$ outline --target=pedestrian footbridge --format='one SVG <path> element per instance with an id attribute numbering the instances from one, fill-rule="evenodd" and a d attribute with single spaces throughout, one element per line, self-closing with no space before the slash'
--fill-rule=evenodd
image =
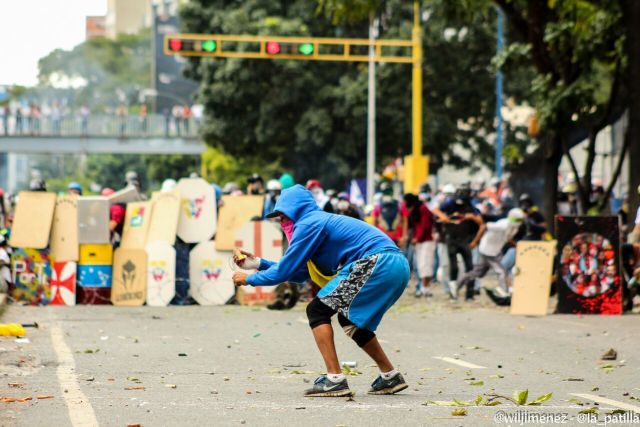
<path id="1" fill-rule="evenodd" d="M 121 154 L 180 154 L 199 155 L 205 150 L 205 145 L 198 137 L 199 123 L 192 119 L 176 119 L 161 115 L 149 115 L 145 117 L 121 117 L 110 115 L 92 115 L 85 117 L 65 117 L 58 119 L 24 118 L 18 119 L 14 117 L 0 122 L 0 153 L 43 154 L 96 154 L 100 153 Z"/>

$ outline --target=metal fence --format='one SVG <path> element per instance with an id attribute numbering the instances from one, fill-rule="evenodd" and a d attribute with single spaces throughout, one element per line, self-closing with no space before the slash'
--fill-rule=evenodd
<path id="1" fill-rule="evenodd" d="M 188 119 L 178 118 L 156 114 L 150 114 L 145 117 L 134 116 L 92 115 L 84 117 L 68 115 L 60 118 L 44 117 L 40 118 L 8 116 L 0 116 L 0 137 L 7 136 L 38 136 L 99 137 L 179 137 L 196 138 L 201 123 L 197 120 L 192 118 Z"/>

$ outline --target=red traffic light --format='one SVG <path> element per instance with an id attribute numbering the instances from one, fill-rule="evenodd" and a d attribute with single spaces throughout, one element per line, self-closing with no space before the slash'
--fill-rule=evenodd
<path id="1" fill-rule="evenodd" d="M 170 39 L 169 42 L 169 48 L 174 51 L 180 51 L 182 47 L 182 40 L 178 39 Z"/>
<path id="2" fill-rule="evenodd" d="M 266 43 L 266 49 L 267 53 L 273 55 L 277 54 L 281 52 L 281 47 L 280 43 L 272 41 L 270 41 Z"/>

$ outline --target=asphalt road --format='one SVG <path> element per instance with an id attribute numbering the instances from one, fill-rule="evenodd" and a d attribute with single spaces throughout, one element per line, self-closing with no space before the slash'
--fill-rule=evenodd
<path id="1" fill-rule="evenodd" d="M 377 372 L 363 353 L 340 332 L 336 331 L 340 360 L 357 361 L 359 375 L 349 376 L 349 384 L 357 393 L 353 401 L 342 398 L 304 398 L 302 393 L 324 369 L 308 328 L 302 305 L 290 312 L 272 312 L 264 309 L 234 306 L 206 307 L 129 308 L 106 306 L 48 307 L 9 307 L 2 321 L 38 322 L 41 328 L 28 331 L 29 343 L 16 343 L 13 338 L 0 338 L 0 397 L 33 398 L 25 402 L 0 403 L 0 426 L 122 426 L 133 423 L 148 426 L 250 425 L 359 426 L 396 425 L 493 425 L 499 410 L 515 416 L 524 409 L 532 414 L 566 414 L 567 425 L 578 425 L 578 412 L 595 406 L 601 420 L 614 409 L 635 409 L 640 418 L 640 325 L 638 315 L 590 317 L 552 315 L 544 318 L 512 317 L 504 310 L 481 304 L 452 303 L 406 297 L 386 316 L 377 334 L 411 386 L 405 392 L 394 396 L 370 396 L 365 393 Z M 552 398 L 539 406 L 518 407 L 505 399 L 500 407 L 468 405 L 466 417 L 451 415 L 458 407 L 424 404 L 430 401 L 469 401 L 484 393 L 512 396 L 515 390 L 529 390 L 529 399 L 552 392 Z M 611 347 L 618 351 L 617 361 L 600 361 L 600 356 Z M 517 420 L 502 425 L 519 425 Z"/>

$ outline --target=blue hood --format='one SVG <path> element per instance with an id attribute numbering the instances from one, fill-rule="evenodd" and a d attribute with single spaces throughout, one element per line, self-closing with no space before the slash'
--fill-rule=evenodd
<path id="1" fill-rule="evenodd" d="M 301 185 L 297 184 L 287 189 L 283 190 L 275 205 L 274 214 L 279 212 L 285 215 L 295 223 L 309 213 L 316 211 L 320 211 L 311 193 Z M 268 216 L 274 216 L 272 213 Z"/>

